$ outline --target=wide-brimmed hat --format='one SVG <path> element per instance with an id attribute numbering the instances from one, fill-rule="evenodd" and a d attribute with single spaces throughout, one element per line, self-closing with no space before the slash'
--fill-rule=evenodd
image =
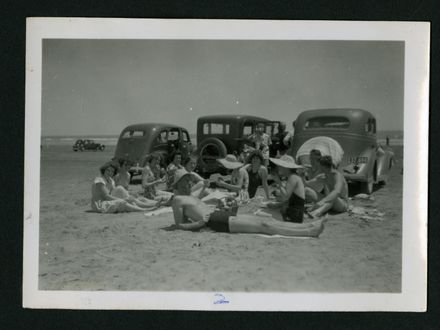
<path id="1" fill-rule="evenodd" d="M 177 187 L 176 186 L 179 182 L 182 179 L 186 176 L 190 176 L 193 177 L 193 174 L 189 172 L 188 172 L 184 169 L 179 169 L 175 171 L 174 176 L 174 180 L 171 186 L 173 188 Z"/>
<path id="2" fill-rule="evenodd" d="M 283 157 L 277 158 L 270 158 L 270 159 L 275 165 L 280 166 L 286 168 L 292 169 L 303 168 L 303 166 L 296 164 L 296 163 L 293 157 L 286 155 L 281 156 Z"/>
<path id="3" fill-rule="evenodd" d="M 228 169 L 232 169 L 232 170 L 243 166 L 244 164 L 238 161 L 236 157 L 237 156 L 235 156 L 231 154 L 227 154 L 225 158 L 216 160 L 223 166 Z"/>

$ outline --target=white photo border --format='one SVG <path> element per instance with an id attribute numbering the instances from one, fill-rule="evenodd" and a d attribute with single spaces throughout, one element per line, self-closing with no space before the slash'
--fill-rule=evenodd
<path id="1" fill-rule="evenodd" d="M 427 243 L 429 84 L 430 24 L 426 22 L 371 22 L 349 21 L 283 21 L 237 20 L 79 18 L 27 18 L 26 54 L 25 148 L 24 199 L 23 306 L 29 308 L 184 310 L 291 311 L 426 311 L 427 287 Z M 216 292 L 201 292 L 95 291 L 43 291 L 38 289 L 39 244 L 40 163 L 42 61 L 42 39 L 144 39 L 279 40 L 372 40 L 405 41 L 404 128 L 403 228 L 402 233 L 402 293 L 249 293 L 227 292 L 229 304 L 214 304 Z"/>

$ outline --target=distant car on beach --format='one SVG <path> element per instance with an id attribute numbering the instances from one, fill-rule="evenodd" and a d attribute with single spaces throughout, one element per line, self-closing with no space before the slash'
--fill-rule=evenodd
<path id="1" fill-rule="evenodd" d="M 79 151 L 91 150 L 96 151 L 98 150 L 102 151 L 106 148 L 105 147 L 103 144 L 97 143 L 93 140 L 89 139 L 80 139 L 76 141 L 72 148 L 74 152 Z"/>
<path id="2" fill-rule="evenodd" d="M 388 179 L 389 170 L 392 168 L 394 160 L 394 151 L 389 147 L 380 145 L 377 140 L 376 129 L 376 119 L 370 112 L 360 109 L 333 108 L 327 109 L 308 110 L 301 113 L 296 120 L 293 141 L 290 153 L 303 163 L 308 161 L 308 155 L 297 155 L 297 153 L 304 144 L 312 138 L 321 137 L 327 137 L 337 141 L 343 150 L 343 156 L 338 167 L 341 170 L 348 182 L 358 182 L 361 186 L 362 193 L 372 194 L 374 183 L 385 184 Z"/>
<path id="3" fill-rule="evenodd" d="M 156 123 L 133 124 L 123 129 L 119 137 L 116 148 L 114 158 L 124 158 L 135 164 L 129 171 L 132 176 L 141 174 L 146 161 L 146 156 L 154 152 L 160 154 L 164 163 L 163 166 L 167 165 L 169 161 L 169 157 L 175 152 L 180 152 L 183 158 L 187 157 L 192 151 L 192 145 L 189 133 L 185 128 L 170 124 Z"/>
<path id="4" fill-rule="evenodd" d="M 253 143 L 247 138 L 254 133 L 257 124 L 262 123 L 265 125 L 265 132 L 273 138 L 278 129 L 279 121 L 272 121 L 260 117 L 244 115 L 212 115 L 198 118 L 197 125 L 197 145 L 198 163 L 197 170 L 200 174 L 205 175 L 223 171 L 216 160 L 224 157 L 228 154 L 240 155 L 244 150 L 245 144 L 250 145 Z"/>

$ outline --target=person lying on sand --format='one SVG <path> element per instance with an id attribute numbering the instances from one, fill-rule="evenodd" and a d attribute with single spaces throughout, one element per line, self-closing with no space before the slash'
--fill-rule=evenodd
<path id="1" fill-rule="evenodd" d="M 176 193 L 172 201 L 172 207 L 176 226 L 180 229 L 185 230 L 197 230 L 206 226 L 217 232 L 240 233 L 254 233 L 270 235 L 298 236 L 305 237 L 317 237 L 323 232 L 323 220 L 320 220 L 305 224 L 300 224 L 278 221 L 271 217 L 261 217 L 253 215 L 236 215 L 236 208 L 232 208 L 225 210 L 216 209 L 216 205 L 208 205 L 204 203 L 199 199 L 191 195 L 192 179 L 192 174 L 182 170 L 178 170 L 175 174 L 173 185 Z"/>
<path id="2" fill-rule="evenodd" d="M 348 209 L 348 186 L 343 174 L 334 168 L 331 156 L 323 156 L 319 158 L 319 165 L 322 173 L 317 175 L 313 180 L 324 182 L 324 194 L 322 198 L 315 201 L 315 204 L 309 209 L 310 213 L 313 217 L 320 217 L 330 210 L 339 213 L 346 212 Z"/>
<path id="3" fill-rule="evenodd" d="M 148 211 L 152 210 L 160 206 L 160 202 L 146 200 L 141 200 L 131 196 L 127 193 L 123 199 L 112 194 L 116 191 L 113 177 L 118 172 L 119 166 L 116 162 L 112 161 L 107 163 L 100 167 L 101 176 L 96 177 L 92 186 L 92 191 L 91 206 L 93 211 L 103 213 L 133 212 Z M 125 191 L 125 189 L 119 186 L 119 188 Z"/>

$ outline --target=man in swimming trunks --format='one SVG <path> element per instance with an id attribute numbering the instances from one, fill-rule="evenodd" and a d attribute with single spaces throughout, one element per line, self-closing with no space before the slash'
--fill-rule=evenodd
<path id="1" fill-rule="evenodd" d="M 347 211 L 348 207 L 348 186 L 343 174 L 334 168 L 331 156 L 323 156 L 319 158 L 319 166 L 322 173 L 317 175 L 314 180 L 323 181 L 324 185 L 324 197 L 315 203 L 309 211 L 313 217 L 319 217 L 323 215 L 328 211 L 331 210 L 335 212 L 340 213 Z"/>
<path id="2" fill-rule="evenodd" d="M 176 192 L 172 202 L 174 217 L 177 228 L 185 230 L 197 230 L 206 226 L 218 232 L 243 233 L 257 233 L 269 235 L 297 236 L 306 237 L 318 237 L 323 230 L 323 220 L 302 224 L 279 221 L 269 216 L 263 217 L 252 215 L 236 215 L 236 211 L 232 208 L 228 210 L 218 210 L 215 205 L 209 205 L 204 203 L 199 199 L 191 195 L 192 175 L 184 170 L 176 170 L 173 186 Z"/>

